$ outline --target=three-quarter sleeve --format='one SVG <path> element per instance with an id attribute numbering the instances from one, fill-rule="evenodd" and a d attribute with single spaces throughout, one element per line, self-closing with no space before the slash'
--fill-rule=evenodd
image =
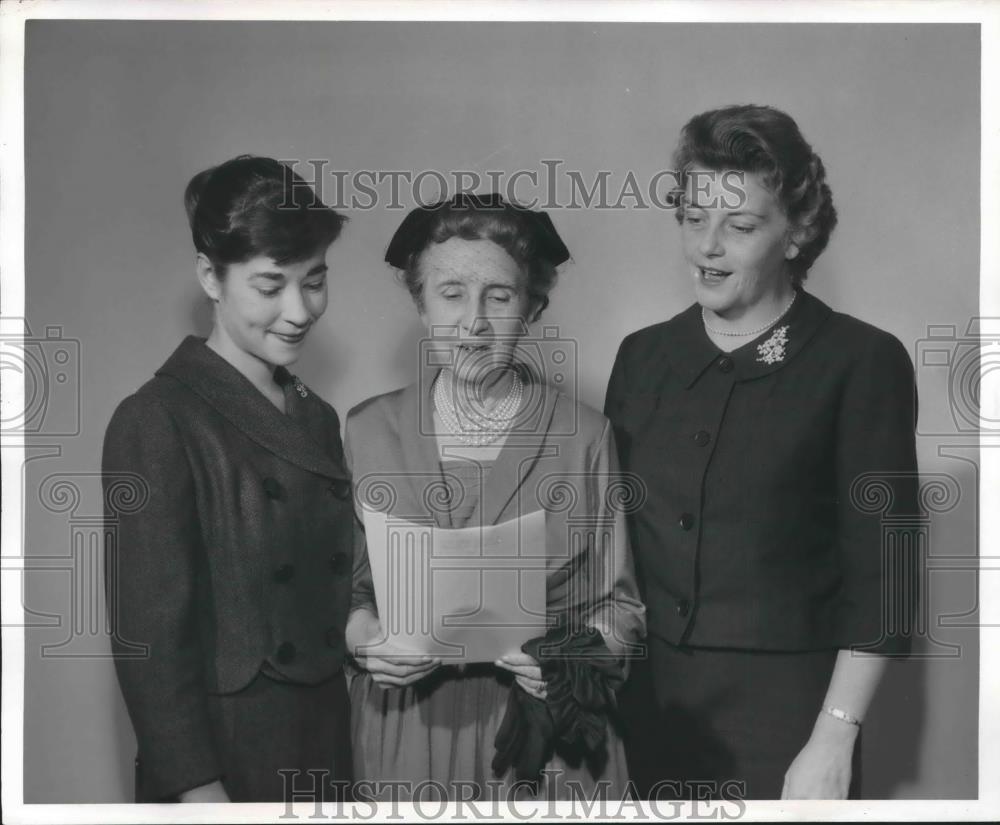
<path id="1" fill-rule="evenodd" d="M 109 424 L 104 444 L 103 465 L 105 486 L 114 483 L 117 474 L 128 473 L 140 477 L 148 488 L 148 501 L 134 513 L 115 514 L 108 531 L 114 540 L 107 548 L 109 614 L 112 628 L 112 645 L 119 682 L 136 734 L 142 774 L 142 795 L 149 801 L 166 799 L 219 778 L 221 770 L 212 740 L 203 669 L 203 640 L 198 636 L 198 559 L 201 541 L 192 475 L 179 434 L 167 411 L 155 398 L 132 396 L 120 405 Z M 148 647 L 145 656 L 133 657 L 136 644 Z"/>
<path id="2" fill-rule="evenodd" d="M 855 646 L 872 653 L 904 656 L 910 649 L 919 588 L 918 524 L 919 513 L 918 492 L 919 487 L 915 440 L 916 397 L 913 369 L 905 348 L 893 337 L 880 332 L 871 342 L 848 374 L 839 412 L 836 448 L 837 544 L 841 583 L 836 620 L 836 632 L 840 648 Z"/>
<path id="3" fill-rule="evenodd" d="M 352 454 L 351 419 L 348 415 L 344 439 L 344 454 L 346 466 L 352 477 L 352 490 L 355 511 L 353 529 L 354 540 L 353 545 L 353 576 L 350 612 L 360 609 L 365 609 L 377 615 L 373 583 L 369 560 L 360 504 L 353 481 L 354 468 Z"/>
<path id="4" fill-rule="evenodd" d="M 612 368 L 607 387 L 604 406 L 604 414 L 610 421 L 614 430 L 614 437 L 619 450 L 623 451 L 626 446 L 626 435 L 622 426 L 625 391 L 629 384 L 626 372 L 628 359 L 626 353 L 630 338 L 626 337 L 621 343 Z"/>

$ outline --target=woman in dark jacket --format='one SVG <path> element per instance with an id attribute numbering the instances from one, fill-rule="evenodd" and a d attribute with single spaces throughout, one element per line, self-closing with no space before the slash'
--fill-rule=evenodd
<path id="1" fill-rule="evenodd" d="M 117 673 L 138 740 L 138 801 L 281 801 L 294 787 L 298 792 L 350 781 L 349 708 L 342 668 L 355 535 L 349 485 L 335 411 L 285 369 L 297 359 L 308 334 L 327 306 L 326 253 L 345 219 L 317 201 L 302 179 L 273 159 L 242 156 L 195 176 L 186 189 L 186 204 L 196 249 L 198 281 L 214 305 L 214 326 L 207 340 L 188 336 L 149 382 L 120 404 L 107 429 L 103 466 L 109 506 L 114 507 L 113 485 L 130 483 L 145 504 L 117 518 L 107 563 Z"/>
<path id="2" fill-rule="evenodd" d="M 705 112 L 687 123 L 674 159 L 684 192 L 678 217 L 696 303 L 670 320 L 634 333 L 622 342 L 608 389 L 605 414 L 614 422 L 624 468 L 644 479 L 648 498 L 631 523 L 637 568 L 648 613 L 649 657 L 632 690 L 651 689 L 647 705 L 637 700 L 629 744 L 630 768 L 652 796 L 742 795 L 748 798 L 841 798 L 858 793 L 858 731 L 889 656 L 906 655 L 915 600 L 913 546 L 883 534 L 884 517 L 911 516 L 917 512 L 914 373 L 906 350 L 893 335 L 831 309 L 802 289 L 807 270 L 825 246 L 837 219 L 823 166 L 790 117 L 767 106 L 740 106 Z"/>

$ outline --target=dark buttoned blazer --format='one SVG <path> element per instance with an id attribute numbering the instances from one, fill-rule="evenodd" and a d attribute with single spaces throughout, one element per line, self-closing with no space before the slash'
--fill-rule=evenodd
<path id="1" fill-rule="evenodd" d="M 901 342 L 887 333 L 832 309 L 801 290 L 791 312 L 758 340 L 725 354 L 706 335 L 698 304 L 666 322 L 630 334 L 621 344 L 609 383 L 605 413 L 614 422 L 624 470 L 637 474 L 645 484 L 646 500 L 631 520 L 637 569 L 647 608 L 649 631 L 670 642 L 698 646 L 787 651 L 858 646 L 873 652 L 904 654 L 909 647 L 916 604 L 918 485 L 914 435 L 916 403 L 912 364 Z"/>
<path id="2" fill-rule="evenodd" d="M 344 628 L 349 608 L 355 533 L 348 474 L 344 466 L 338 419 L 334 409 L 280 368 L 277 375 L 285 390 L 287 414 L 281 413 L 239 372 L 197 338 L 188 337 L 147 384 L 120 404 L 107 427 L 103 461 L 107 523 L 107 587 L 118 678 L 136 732 L 143 773 L 143 794 L 152 799 L 168 797 L 220 775 L 206 708 L 207 693 L 230 694 L 247 685 L 263 668 L 283 681 L 316 684 L 341 672 L 344 655 Z M 140 501 L 122 507 L 121 490 L 131 485 Z"/>

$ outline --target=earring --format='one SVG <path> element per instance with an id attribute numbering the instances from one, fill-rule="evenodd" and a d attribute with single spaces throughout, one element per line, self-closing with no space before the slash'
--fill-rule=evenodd
<path id="1" fill-rule="evenodd" d="M 798 244 L 791 242 L 786 250 L 785 256 L 787 260 L 791 260 L 795 258 L 799 254 L 800 250 Z"/>

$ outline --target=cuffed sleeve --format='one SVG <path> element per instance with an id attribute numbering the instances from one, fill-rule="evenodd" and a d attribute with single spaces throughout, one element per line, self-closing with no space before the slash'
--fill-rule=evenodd
<path id="1" fill-rule="evenodd" d="M 919 588 L 918 525 L 919 512 L 918 493 L 919 485 L 915 443 L 916 398 L 913 369 L 908 354 L 899 341 L 884 333 L 872 337 L 870 344 L 848 375 L 839 412 L 836 451 L 837 517 L 837 547 L 842 579 L 836 617 L 836 634 L 841 648 L 856 646 L 866 652 L 904 656 L 910 649 Z"/>
<path id="2" fill-rule="evenodd" d="M 153 398 L 133 396 L 121 404 L 109 424 L 104 445 L 103 465 L 105 489 L 121 473 L 135 474 L 148 487 L 148 501 L 133 513 L 108 513 L 108 601 L 112 630 L 112 645 L 119 682 L 137 737 L 142 776 L 142 795 L 149 801 L 167 799 L 218 778 L 221 772 L 212 737 L 203 672 L 203 640 L 199 636 L 197 615 L 199 532 L 193 483 L 183 446 L 168 412 Z M 136 646 L 145 646 L 145 652 L 136 656 Z"/>

